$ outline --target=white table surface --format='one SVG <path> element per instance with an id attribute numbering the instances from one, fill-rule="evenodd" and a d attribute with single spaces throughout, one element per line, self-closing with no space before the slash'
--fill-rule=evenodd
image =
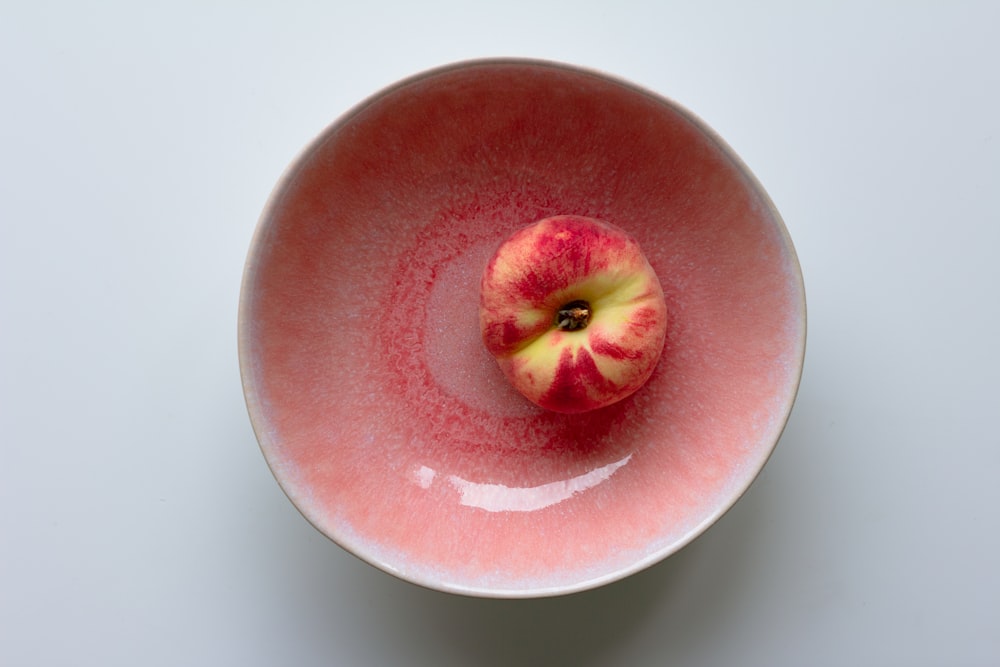
<path id="1" fill-rule="evenodd" d="M 1000 665 L 1000 263 L 1000 4 L 988 2 L 689 3 L 688 8 L 653 2 L 532 2 L 497 3 L 179 2 L 8 2 L 0 13 L 0 665 Z M 303 145 L 350 106 L 399 78 L 455 60 L 505 55 L 554 59 L 611 72 L 678 100 L 712 125 L 754 170 L 785 218 L 803 265 L 809 305 L 809 344 L 801 391 L 785 435 L 763 474 L 734 510 L 686 550 L 637 576 L 595 591 L 554 599 L 501 602 L 449 596 L 400 582 L 355 559 L 314 531 L 283 496 L 260 456 L 244 406 L 236 357 L 236 313 L 242 267 L 257 217 L 278 176 Z"/>

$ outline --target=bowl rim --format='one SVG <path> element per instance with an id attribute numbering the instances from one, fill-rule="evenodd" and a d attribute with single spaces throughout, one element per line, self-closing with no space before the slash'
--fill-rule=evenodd
<path id="1" fill-rule="evenodd" d="M 432 590 L 472 597 L 514 599 L 553 597 L 586 591 L 621 580 L 655 565 L 681 550 L 707 531 L 732 509 L 748 491 L 772 456 L 786 428 L 799 392 L 805 361 L 808 320 L 805 285 L 800 261 L 785 222 L 767 191 L 742 159 L 716 131 L 697 115 L 671 98 L 616 75 L 601 70 L 554 60 L 520 57 L 488 57 L 456 61 L 421 71 L 398 80 L 367 96 L 329 123 L 296 153 L 276 181 L 257 220 L 243 266 L 237 317 L 237 350 L 242 390 L 253 432 L 266 463 L 278 486 L 303 518 L 330 541 L 360 560 L 394 577 Z M 314 153 L 357 115 L 378 101 L 410 85 L 456 71 L 503 66 L 564 71 L 596 78 L 644 96 L 681 116 L 709 141 L 729 160 L 764 206 L 787 252 L 788 282 L 796 287 L 798 299 L 795 305 L 801 316 L 798 322 L 792 382 L 780 416 L 776 415 L 777 431 L 771 443 L 749 461 L 741 482 L 728 497 L 678 539 L 625 566 L 599 576 L 567 583 L 518 589 L 482 587 L 453 583 L 419 571 L 407 571 L 347 543 L 341 535 L 332 535 L 320 526 L 300 507 L 279 475 L 262 415 L 262 409 L 250 369 L 251 289 L 256 277 L 261 247 L 269 225 L 289 188 Z"/>

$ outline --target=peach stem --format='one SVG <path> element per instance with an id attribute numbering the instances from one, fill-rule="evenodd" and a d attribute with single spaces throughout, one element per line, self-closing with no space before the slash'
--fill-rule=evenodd
<path id="1" fill-rule="evenodd" d="M 556 318 L 556 326 L 558 330 L 565 331 L 574 331 L 582 329 L 588 325 L 591 318 L 591 308 L 588 302 L 581 300 L 575 300 L 568 303 L 558 310 Z"/>

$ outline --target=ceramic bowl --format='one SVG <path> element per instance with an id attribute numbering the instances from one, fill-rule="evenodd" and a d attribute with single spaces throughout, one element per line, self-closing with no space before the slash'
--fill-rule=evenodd
<path id="1" fill-rule="evenodd" d="M 731 149 L 699 119 L 669 100 L 613 77 L 560 64 L 519 60 L 465 62 L 417 75 L 378 93 L 337 120 L 297 157 L 279 181 L 259 221 L 244 275 L 239 318 L 239 355 L 247 404 L 260 447 L 280 486 L 309 522 L 343 548 L 388 573 L 433 589 L 478 596 L 533 597 L 575 592 L 620 579 L 676 552 L 709 527 L 744 493 L 770 456 L 791 410 L 804 359 L 805 311 L 802 276 L 788 233 L 766 193 Z M 481 343 L 477 321 L 478 284 L 484 266 L 500 242 L 521 226 L 557 214 L 575 214 L 611 221 L 636 237 L 663 284 L 671 320 L 664 353 L 650 381 L 631 397 L 609 407 L 579 415 L 555 414 L 533 406 L 510 387 Z"/>

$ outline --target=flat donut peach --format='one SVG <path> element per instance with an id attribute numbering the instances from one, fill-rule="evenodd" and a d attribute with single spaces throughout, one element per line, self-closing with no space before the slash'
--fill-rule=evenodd
<path id="1" fill-rule="evenodd" d="M 634 393 L 649 379 L 662 353 L 667 327 L 667 311 L 659 279 L 637 244 L 623 229 L 598 219 L 567 215 L 547 218 L 519 230 L 503 243 L 485 268 L 480 289 L 480 327 L 483 341 L 512 385 L 533 403 L 556 412 L 576 413 L 609 406 Z"/>

